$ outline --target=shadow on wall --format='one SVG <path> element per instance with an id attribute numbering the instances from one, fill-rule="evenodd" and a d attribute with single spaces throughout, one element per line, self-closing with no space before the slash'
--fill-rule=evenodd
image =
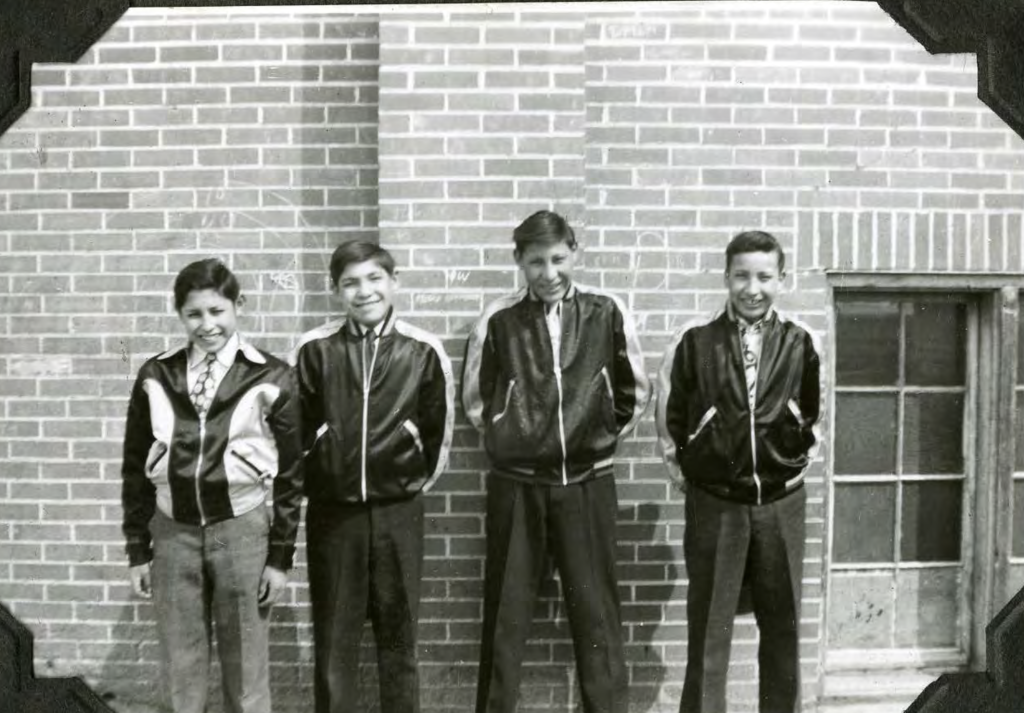
<path id="1" fill-rule="evenodd" d="M 683 631 L 663 631 L 683 628 L 683 624 L 665 623 L 685 621 L 685 616 L 671 613 L 673 607 L 683 608 L 684 602 L 675 583 L 678 579 L 681 554 L 673 550 L 666 533 L 668 527 L 662 506 L 650 503 L 641 503 L 619 509 L 620 547 L 620 581 L 627 586 L 619 588 L 623 593 L 623 622 L 627 635 L 627 663 L 630 668 L 630 713 L 675 713 L 678 709 L 678 697 L 684 670 L 678 666 L 668 667 L 664 664 L 663 647 L 659 642 L 685 640 Z M 623 546 L 636 547 L 637 553 L 621 554 Z M 637 568 L 633 573 L 624 569 L 623 558 L 630 568 Z"/>

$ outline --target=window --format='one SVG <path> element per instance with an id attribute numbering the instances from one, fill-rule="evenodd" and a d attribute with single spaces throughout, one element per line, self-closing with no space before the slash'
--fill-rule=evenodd
<path id="1" fill-rule="evenodd" d="M 835 304 L 835 389 L 832 492 L 832 529 L 829 583 L 828 650 L 919 651 L 923 649 L 943 650 L 948 658 L 962 658 L 965 590 L 967 583 L 965 517 L 970 490 L 965 421 L 972 389 L 969 365 L 976 309 L 969 297 L 852 293 L 837 293 Z"/>

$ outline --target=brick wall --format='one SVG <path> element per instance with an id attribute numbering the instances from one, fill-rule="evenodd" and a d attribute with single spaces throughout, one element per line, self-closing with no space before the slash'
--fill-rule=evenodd
<path id="1" fill-rule="evenodd" d="M 691 316 L 721 304 L 722 247 L 731 233 L 762 226 L 778 233 L 789 253 L 790 288 L 782 304 L 829 337 L 827 269 L 1022 271 L 1023 143 L 978 101 L 973 57 L 928 55 L 872 3 L 667 4 L 639 13 L 586 6 L 408 9 L 400 12 L 130 11 L 78 64 L 35 67 L 33 108 L 0 139 L 0 400 L 0 598 L 36 631 L 37 671 L 44 674 L 77 674 L 122 698 L 151 699 L 157 656 L 150 608 L 129 599 L 119 528 L 119 450 L 127 392 L 140 362 L 179 338 L 168 295 L 173 274 L 189 259 L 222 254 L 242 278 L 251 303 L 242 327 L 255 341 L 280 354 L 331 312 L 324 275 L 330 248 L 347 236 L 377 236 L 397 253 L 401 271 L 401 307 L 410 320 L 442 334 L 458 368 L 468 327 L 485 302 L 518 284 L 510 257 L 510 228 L 534 209 L 554 206 L 580 225 L 584 254 L 580 279 L 615 291 L 631 304 L 652 373 L 673 329 Z M 685 662 L 685 574 L 681 555 L 682 507 L 662 476 L 649 415 L 622 448 L 619 475 L 622 594 L 635 710 L 675 710 Z M 483 456 L 476 436 L 460 416 L 450 471 L 430 497 L 422 642 L 425 709 L 447 711 L 470 706 L 474 695 L 483 554 Z M 539 601 L 523 691 L 524 710 L 565 710 L 577 700 L 566 621 L 554 580 Z M 307 708 L 310 698 L 310 632 L 302 551 L 287 604 L 276 609 L 273 642 L 275 693 L 282 710 Z M 822 640 L 827 446 L 811 472 L 802 651 L 808 699 L 816 693 Z M 736 626 L 731 694 L 735 710 L 750 710 L 756 695 L 756 627 L 746 616 Z"/>

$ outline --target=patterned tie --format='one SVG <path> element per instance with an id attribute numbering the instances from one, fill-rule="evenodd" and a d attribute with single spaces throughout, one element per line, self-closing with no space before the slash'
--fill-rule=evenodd
<path id="1" fill-rule="evenodd" d="M 214 394 L 214 381 L 212 369 L 214 361 L 216 360 L 216 355 L 212 353 L 208 353 L 204 359 L 201 371 L 191 392 L 191 399 L 196 409 L 200 416 L 204 416 L 208 410 Z"/>
<path id="2" fill-rule="evenodd" d="M 755 404 L 756 394 L 758 355 L 760 349 L 761 327 L 760 322 L 754 325 L 740 327 L 740 331 L 746 380 L 748 389 L 748 399 L 752 409 Z"/>

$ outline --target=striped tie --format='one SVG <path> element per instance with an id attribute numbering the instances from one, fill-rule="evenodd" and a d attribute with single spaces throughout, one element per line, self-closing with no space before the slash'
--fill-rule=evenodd
<path id="1" fill-rule="evenodd" d="M 199 415 L 204 417 L 208 410 L 214 394 L 214 381 L 212 369 L 216 356 L 212 353 L 208 353 L 205 358 L 203 364 L 202 369 L 190 394 L 193 403 Z"/>

